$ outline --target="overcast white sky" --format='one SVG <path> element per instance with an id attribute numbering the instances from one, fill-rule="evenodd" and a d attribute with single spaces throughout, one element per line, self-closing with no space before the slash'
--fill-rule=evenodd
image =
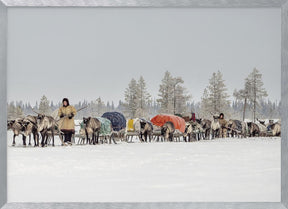
<path id="1" fill-rule="evenodd" d="M 8 16 L 8 101 L 22 100 L 33 104 L 44 94 L 51 100 L 57 102 L 68 96 L 73 104 L 84 99 L 90 101 L 100 96 L 104 101 L 113 101 L 117 103 L 120 99 L 124 100 L 124 91 L 132 77 L 138 79 L 142 74 L 147 82 L 148 89 L 152 96 L 157 98 L 159 85 L 166 69 L 174 75 L 183 77 L 186 87 L 194 100 L 199 101 L 212 73 L 219 70 L 223 73 L 225 81 L 231 95 L 236 87 L 238 89 L 243 87 L 245 77 L 256 67 L 263 73 L 264 84 L 271 100 L 280 100 L 281 34 L 281 9 L 182 9 L 100 8 L 79 9 L 71 8 L 62 9 L 9 8 Z"/>

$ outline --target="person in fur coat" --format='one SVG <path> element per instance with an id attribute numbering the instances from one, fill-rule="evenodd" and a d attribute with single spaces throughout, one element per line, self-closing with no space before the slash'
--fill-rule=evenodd
<path id="1" fill-rule="evenodd" d="M 71 144 L 71 140 L 72 136 L 75 132 L 75 128 L 74 117 L 75 116 L 77 111 L 76 111 L 75 107 L 69 104 L 69 102 L 68 98 L 64 98 L 62 101 L 62 106 L 59 108 L 58 115 L 60 117 L 59 126 L 60 130 L 63 132 L 64 136 L 64 143 L 66 143 Z"/>

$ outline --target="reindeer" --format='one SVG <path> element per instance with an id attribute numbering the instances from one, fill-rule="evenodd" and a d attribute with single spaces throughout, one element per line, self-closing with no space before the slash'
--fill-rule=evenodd
<path id="1" fill-rule="evenodd" d="M 153 127 L 153 139 L 154 141 L 159 142 L 161 140 L 163 143 L 163 138 L 161 134 L 161 130 L 162 128 L 160 126 L 152 125 Z"/>
<path id="2" fill-rule="evenodd" d="M 192 124 L 193 131 L 195 135 L 195 139 L 199 141 L 200 140 L 203 138 L 204 130 L 202 127 L 201 123 L 202 121 L 202 119 L 196 119 L 195 122 L 191 121 L 190 123 Z"/>
<path id="3" fill-rule="evenodd" d="M 230 119 L 227 124 L 227 128 L 229 133 L 230 133 L 231 137 L 236 137 L 234 136 L 241 137 L 239 136 L 243 137 L 246 137 L 246 126 L 245 122 L 243 122 L 239 120 L 232 120 Z"/>
<path id="4" fill-rule="evenodd" d="M 180 130 L 176 129 L 175 128 L 175 132 L 173 134 L 173 138 L 176 142 L 180 142 L 181 141 L 181 137 L 184 137 L 184 135 Z"/>
<path id="5" fill-rule="evenodd" d="M 199 122 L 202 120 L 198 119 L 195 122 L 193 121 L 186 122 L 185 130 L 184 133 L 183 137 L 185 142 L 187 142 L 187 138 L 188 138 L 188 142 L 192 141 L 192 139 L 195 140 L 200 140 L 202 135 L 204 131 L 202 128 L 201 124 Z"/>
<path id="6" fill-rule="evenodd" d="M 54 141 L 55 127 L 57 127 L 56 120 L 51 116 L 47 116 L 43 114 L 38 114 L 37 119 L 39 120 L 38 131 L 39 132 L 40 132 L 42 138 L 41 143 L 41 145 L 42 147 L 47 146 L 47 145 L 49 134 L 51 134 L 52 140 L 52 146 L 56 146 L 54 145 Z M 60 138 L 61 140 L 61 137 L 59 133 Z"/>
<path id="7" fill-rule="evenodd" d="M 247 124 L 249 132 L 249 137 L 253 137 L 251 136 L 255 137 L 256 135 L 259 136 L 260 136 L 260 130 L 258 125 L 252 122 L 247 122 Z"/>
<path id="8" fill-rule="evenodd" d="M 201 119 L 201 123 L 200 123 L 202 127 L 204 135 L 203 138 L 207 140 L 208 139 L 210 139 L 211 125 L 211 121 L 207 119 Z"/>
<path id="9" fill-rule="evenodd" d="M 149 122 L 145 120 L 141 119 L 140 122 L 140 139 L 143 141 L 147 142 L 149 136 L 149 142 L 151 142 L 153 133 L 153 125 Z M 143 138 L 144 135 L 144 140 Z"/>
<path id="10" fill-rule="evenodd" d="M 78 144 L 87 144 L 88 142 L 86 135 L 86 133 L 85 128 L 80 128 L 79 133 L 79 137 Z"/>
<path id="11" fill-rule="evenodd" d="M 101 126 L 101 122 L 96 118 L 87 117 L 89 118 L 87 118 L 83 117 L 83 122 L 85 126 L 86 137 L 89 144 L 93 143 L 94 145 L 97 144 L 98 144 L 99 134 Z M 89 134 L 92 134 L 92 138 L 90 142 Z"/>
<path id="12" fill-rule="evenodd" d="M 64 142 L 62 136 L 63 133 L 60 131 L 59 126 L 59 121 L 61 120 L 55 120 L 54 117 L 43 114 L 36 111 L 32 109 L 33 112 L 37 114 L 36 118 L 37 120 L 37 132 L 40 132 L 41 138 L 41 146 L 47 146 L 48 144 L 48 139 L 50 143 L 50 141 L 52 137 L 52 146 L 55 146 L 54 141 L 54 137 L 56 133 L 59 134 L 59 137 L 61 141 L 62 145 L 64 145 Z M 39 133 L 38 135 L 38 147 L 39 145 Z M 51 138 L 49 138 L 50 135 Z"/>
<path id="13" fill-rule="evenodd" d="M 281 136 L 281 120 L 279 120 L 276 122 L 273 121 L 275 120 L 269 120 L 269 122 L 267 126 L 267 135 L 269 132 L 269 135 L 276 136 Z"/>
<path id="14" fill-rule="evenodd" d="M 175 129 L 174 124 L 170 121 L 167 122 L 162 126 L 161 130 L 161 134 L 164 138 L 164 140 L 168 140 L 172 142 L 173 140 L 173 135 L 175 131 Z"/>
<path id="15" fill-rule="evenodd" d="M 212 139 L 217 138 L 218 138 L 220 133 L 220 130 L 221 126 L 220 128 L 219 117 L 217 116 L 213 116 L 213 120 L 211 124 L 212 135 Z"/>
<path id="16" fill-rule="evenodd" d="M 270 127 L 270 128 L 272 131 L 272 136 L 281 136 L 281 123 L 275 122 L 277 123 L 273 123 Z"/>
<path id="17" fill-rule="evenodd" d="M 267 136 L 268 134 L 267 130 L 267 126 L 265 125 L 265 121 L 264 120 L 260 120 L 257 118 L 255 123 L 258 125 L 260 132 L 259 131 L 259 136 Z"/>
<path id="18" fill-rule="evenodd" d="M 256 123 L 258 126 L 260 131 L 259 136 L 267 136 L 268 132 L 267 134 L 267 127 L 261 123 Z"/>
<path id="19" fill-rule="evenodd" d="M 33 134 L 34 144 L 34 146 L 39 146 L 39 136 L 38 131 L 37 116 L 33 116 L 29 115 L 25 117 L 23 121 L 24 131 L 24 133 L 25 137 L 29 136 L 29 145 L 31 145 L 31 134 Z"/>
<path id="20" fill-rule="evenodd" d="M 193 130 L 192 125 L 188 122 L 186 122 L 185 127 L 184 135 L 183 137 L 185 142 L 191 142 L 192 140 L 193 134 Z"/>
<path id="21" fill-rule="evenodd" d="M 8 120 L 7 123 L 7 130 L 10 130 L 10 128 L 13 132 L 13 139 L 12 146 L 15 146 L 15 140 L 16 136 L 20 136 L 18 135 L 22 134 L 23 146 L 26 146 L 26 137 L 23 133 L 24 129 L 23 122 L 23 118 L 18 118 L 14 120 Z"/>

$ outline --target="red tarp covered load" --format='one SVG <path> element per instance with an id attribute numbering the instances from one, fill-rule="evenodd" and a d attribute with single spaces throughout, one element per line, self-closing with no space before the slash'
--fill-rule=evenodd
<path id="1" fill-rule="evenodd" d="M 185 129 L 185 120 L 183 118 L 173 115 L 164 114 L 161 114 L 154 116 L 151 120 L 152 123 L 157 126 L 161 126 L 162 127 L 165 123 L 169 121 L 173 123 L 175 127 L 175 129 L 177 129 L 183 133 L 184 133 Z"/>

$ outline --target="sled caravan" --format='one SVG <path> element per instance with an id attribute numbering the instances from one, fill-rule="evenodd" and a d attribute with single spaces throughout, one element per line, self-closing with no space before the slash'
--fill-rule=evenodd
<path id="1" fill-rule="evenodd" d="M 203 140 L 209 140 L 230 137 L 228 138 L 264 137 L 281 136 L 281 121 L 276 119 L 272 120 L 262 120 L 258 119 L 254 122 L 247 120 L 243 121 L 230 119 L 226 120 L 217 116 L 213 116 L 212 120 L 192 117 L 181 117 L 180 115 L 162 114 L 158 114 L 149 120 L 144 118 L 132 118 L 126 119 L 122 113 L 118 112 L 106 112 L 100 117 L 84 117 L 83 120 L 76 120 L 76 126 L 79 127 L 75 132 L 73 139 L 75 144 L 82 145 L 93 145 L 109 143 L 125 142 L 130 143 L 136 140 L 142 142 L 189 142 Z M 33 138 L 35 147 L 40 146 L 44 147 L 50 145 L 55 146 L 55 136 L 58 136 L 61 145 L 64 145 L 63 138 L 63 134 L 59 128 L 60 120 L 48 115 L 38 114 L 36 116 L 28 115 L 25 117 L 7 121 L 7 130 L 12 131 L 13 135 L 12 147 L 16 144 L 15 140 L 17 136 L 22 136 L 23 145 L 26 146 L 26 139 L 29 138 L 28 145 L 32 145 L 31 138 Z"/>

